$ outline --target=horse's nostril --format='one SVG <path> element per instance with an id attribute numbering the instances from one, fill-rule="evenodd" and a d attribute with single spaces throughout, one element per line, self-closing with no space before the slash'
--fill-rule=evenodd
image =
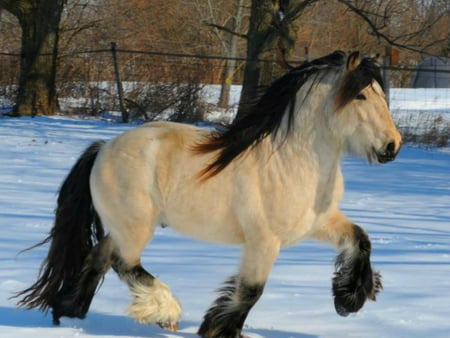
<path id="1" fill-rule="evenodd" d="M 377 159 L 379 163 L 386 163 L 394 160 L 397 154 L 398 150 L 396 147 L 396 143 L 393 141 L 389 143 L 388 143 L 384 149 L 380 149 L 380 151 L 375 151 L 375 149 L 374 149 Z"/>
<path id="2" fill-rule="evenodd" d="M 386 153 L 392 154 L 395 153 L 395 144 L 394 142 L 390 142 L 390 144 L 389 142 L 386 148 Z"/>

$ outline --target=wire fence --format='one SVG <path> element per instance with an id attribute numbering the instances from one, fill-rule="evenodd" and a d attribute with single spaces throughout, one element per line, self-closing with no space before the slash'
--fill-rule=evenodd
<path id="1" fill-rule="evenodd" d="M 172 89 L 167 85 L 208 84 L 221 84 L 227 60 L 232 59 L 222 56 L 195 54 L 171 53 L 159 51 L 150 51 L 132 50 L 116 48 L 117 66 L 124 92 L 124 99 L 135 103 L 141 100 L 155 100 L 155 97 L 146 97 L 146 93 L 152 90 L 153 86 L 157 85 L 164 89 L 163 94 Z M 58 56 L 57 93 L 59 100 L 59 110 L 63 113 L 86 113 L 93 114 L 107 110 L 120 110 L 114 65 L 112 49 L 85 50 L 63 53 Z M 409 88 L 418 69 L 411 67 L 389 67 L 384 70 L 389 72 L 389 96 L 391 108 L 395 114 L 404 119 L 405 115 L 416 114 L 424 112 L 450 116 L 450 88 L 441 88 L 415 89 Z M 12 53 L 0 53 L 0 109 L 8 102 L 14 102 L 18 83 L 21 55 Z M 242 82 L 244 66 L 249 60 L 242 58 L 233 58 L 236 63 L 232 83 L 239 86 Z M 448 79 L 450 75 L 450 70 L 420 68 L 420 72 L 426 72 L 438 79 L 442 76 Z M 269 60 L 259 60 L 266 62 L 274 62 Z"/>

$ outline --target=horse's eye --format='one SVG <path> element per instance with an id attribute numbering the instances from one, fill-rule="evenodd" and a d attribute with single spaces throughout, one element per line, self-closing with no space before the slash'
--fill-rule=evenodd
<path id="1" fill-rule="evenodd" d="M 366 96 L 364 94 L 360 93 L 356 96 L 357 101 L 358 100 L 366 100 Z"/>

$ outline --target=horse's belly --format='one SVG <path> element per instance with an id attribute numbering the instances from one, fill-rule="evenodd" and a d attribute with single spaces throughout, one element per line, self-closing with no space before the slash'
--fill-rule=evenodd
<path id="1" fill-rule="evenodd" d="M 216 215 L 206 209 L 199 213 L 194 210 L 182 212 L 179 210 L 176 212 L 172 212 L 164 218 L 166 218 L 165 222 L 175 230 L 178 232 L 193 238 L 205 241 L 232 244 L 238 244 L 243 242 L 243 237 L 241 229 L 234 220 L 230 217 L 223 219 L 218 219 Z"/>
<path id="2" fill-rule="evenodd" d="M 169 225 L 177 231 L 194 238 L 207 241 L 227 243 L 243 243 L 243 234 L 236 215 L 236 210 L 232 206 L 232 186 L 228 183 L 222 181 L 219 177 L 203 183 L 193 180 L 187 179 L 179 182 L 174 190 L 166 197 L 166 201 L 163 210 L 163 216 Z"/>

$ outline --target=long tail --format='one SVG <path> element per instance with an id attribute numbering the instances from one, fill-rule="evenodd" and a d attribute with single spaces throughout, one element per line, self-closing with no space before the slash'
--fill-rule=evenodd
<path id="1" fill-rule="evenodd" d="M 64 181 L 59 192 L 54 225 L 48 237 L 41 242 L 32 247 L 32 248 L 51 242 L 47 257 L 42 264 L 37 281 L 30 287 L 17 293 L 15 297 L 23 297 L 16 305 L 28 308 L 38 308 L 45 312 L 54 307 L 57 302 L 69 293 L 73 292 L 75 285 L 81 275 L 84 260 L 95 244 L 99 242 L 104 236 L 104 230 L 97 214 L 93 207 L 89 181 L 91 171 L 98 153 L 104 142 L 98 141 L 90 145 L 82 154 Z"/>

